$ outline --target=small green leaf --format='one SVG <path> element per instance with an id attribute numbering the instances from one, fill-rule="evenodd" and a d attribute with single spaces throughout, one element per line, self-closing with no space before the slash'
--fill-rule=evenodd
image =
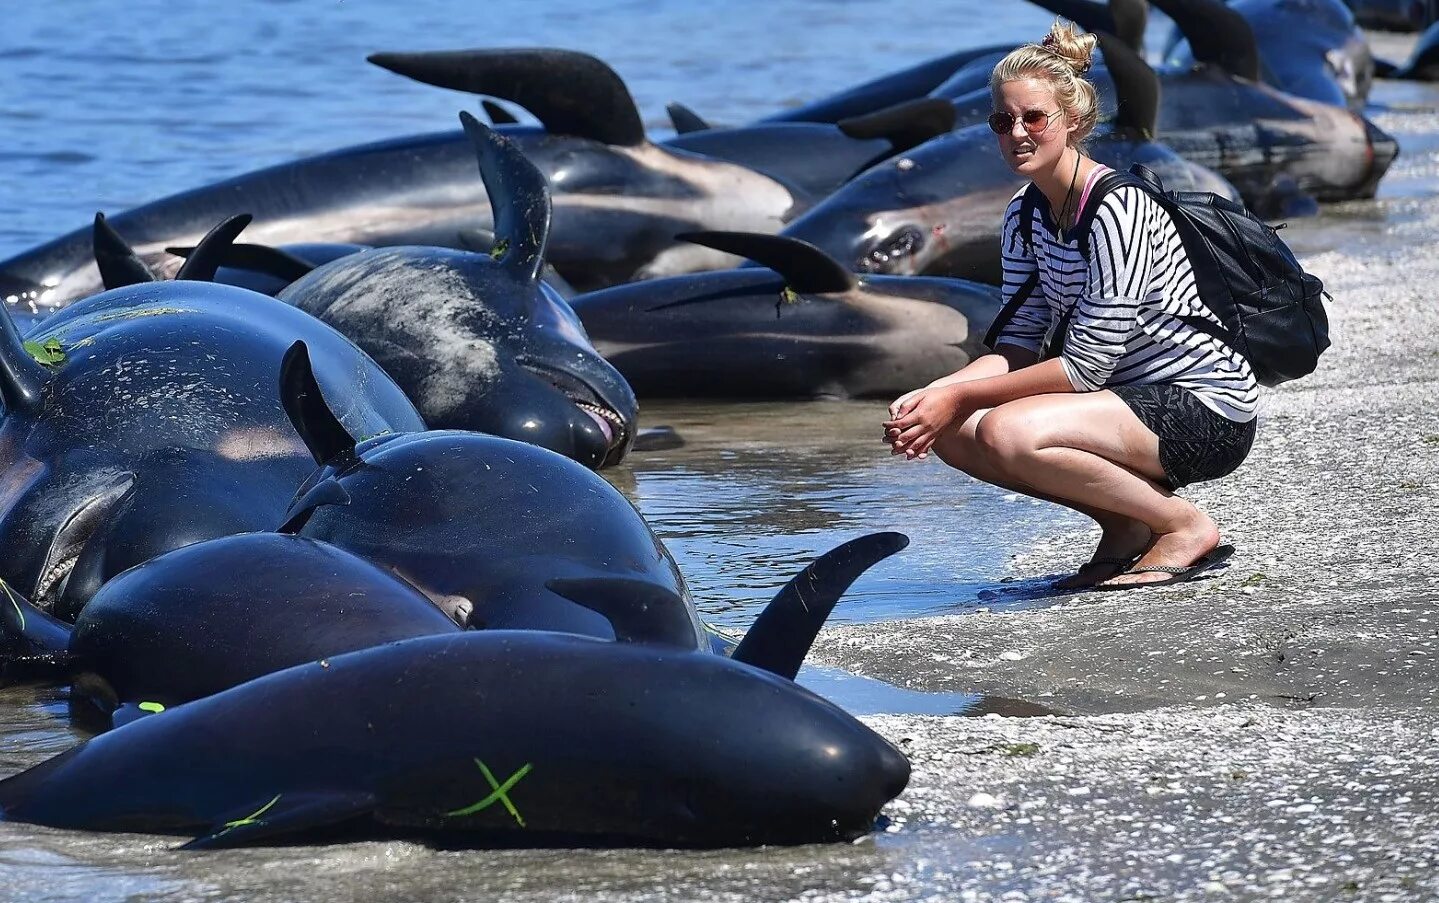
<path id="1" fill-rule="evenodd" d="M 65 354 L 62 346 L 58 338 L 52 337 L 44 342 L 24 341 L 24 348 L 40 363 L 47 366 L 57 366 L 63 363 L 65 359 Z"/>
<path id="2" fill-rule="evenodd" d="M 790 304 L 799 303 L 800 297 L 793 289 L 786 285 L 781 291 L 780 296 L 783 303 Z"/>

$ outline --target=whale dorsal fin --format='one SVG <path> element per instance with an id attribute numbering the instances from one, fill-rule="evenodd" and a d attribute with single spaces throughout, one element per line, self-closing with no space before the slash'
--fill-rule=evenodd
<path id="1" fill-rule="evenodd" d="M 560 49 L 479 49 L 475 50 L 404 53 L 375 53 L 367 61 L 420 82 L 476 94 L 489 95 L 513 102 L 533 114 L 551 134 L 589 138 L 610 145 L 636 146 L 646 142 L 642 119 L 624 82 L 608 65 L 588 54 Z"/>
<path id="2" fill-rule="evenodd" d="M 492 207 L 495 239 L 490 255 L 528 281 L 536 281 L 540 275 L 551 222 L 552 208 L 546 177 L 507 139 L 482 124 L 472 115 L 462 112 L 460 120 L 476 151 L 480 171 Z"/>
<path id="3" fill-rule="evenodd" d="M 502 125 L 517 124 L 519 120 L 513 113 L 500 104 L 488 99 L 482 99 L 481 106 L 493 125 Z"/>
<path id="4" fill-rule="evenodd" d="M 239 214 L 228 218 L 213 228 L 195 245 L 193 250 L 175 276 L 175 280 L 212 281 L 238 235 L 252 220 L 251 214 Z"/>
<path id="5" fill-rule="evenodd" d="M 103 212 L 96 212 L 92 234 L 93 253 L 104 286 L 107 290 L 136 284 L 155 282 L 157 277 L 107 221 Z"/>
<path id="6" fill-rule="evenodd" d="M 280 394 L 283 407 L 292 424 L 317 463 L 321 466 L 343 454 L 353 454 L 356 442 L 327 405 L 314 375 L 306 343 L 297 340 L 286 352 L 282 361 L 280 376 Z"/>
<path id="7" fill-rule="evenodd" d="M 229 245 L 225 251 L 220 262 L 221 266 L 261 273 L 292 282 L 315 270 L 315 265 L 287 251 L 260 244 L 241 243 Z M 165 249 L 167 253 L 188 259 L 195 251 L 195 246 L 172 246 Z"/>
<path id="8" fill-rule="evenodd" d="M 900 103 L 872 113 L 840 120 L 836 125 L 847 136 L 861 140 L 882 138 L 890 142 L 896 153 L 908 150 L 933 138 L 953 130 L 956 120 L 956 110 L 952 102 L 945 98 L 924 97 Z"/>
<path id="9" fill-rule="evenodd" d="M 6 414 L 24 411 L 33 411 L 39 408 L 43 388 L 49 379 L 49 372 L 27 349 L 23 338 L 10 312 L 9 305 L 0 299 L 0 397 Z"/>
<path id="10" fill-rule="evenodd" d="M 546 581 L 545 586 L 553 592 L 602 615 L 610 622 L 618 642 L 633 642 L 695 648 L 696 633 L 688 618 L 675 617 L 674 613 L 685 609 L 686 601 L 672 589 L 644 581 L 614 576 L 599 577 L 557 578 Z"/>
<path id="11" fill-rule="evenodd" d="M 712 125 L 687 106 L 678 102 L 672 102 L 666 105 L 666 110 L 676 133 L 680 135 L 696 132 L 710 130 Z"/>
<path id="12" fill-rule="evenodd" d="M 1139 135 L 1151 141 L 1155 136 L 1160 97 L 1160 83 L 1156 72 L 1135 52 L 1114 36 L 1103 32 L 1097 32 L 1098 45 L 1103 54 L 1105 66 L 1115 87 L 1117 110 L 1112 122 L 1113 128 Z"/>
<path id="13" fill-rule="evenodd" d="M 730 658 L 790 679 L 794 679 L 817 634 L 842 595 L 857 578 L 873 565 L 906 547 L 909 541 L 904 534 L 893 532 L 872 534 L 849 541 L 818 558 L 792 579 L 763 610 Z"/>
<path id="14" fill-rule="evenodd" d="M 1110 32 L 1132 49 L 1141 52 L 1147 20 L 1147 0 L 1111 0 L 1107 3 L 1090 0 L 1029 0 L 1034 4 L 1076 24 L 1089 33 Z"/>
<path id="15" fill-rule="evenodd" d="M 1220 0 L 1153 0 L 1154 6 L 1171 18 L 1182 35 L 1188 41 L 1195 60 L 1219 67 L 1236 76 L 1256 82 L 1261 80 L 1259 50 L 1252 27 L 1244 17 Z"/>
<path id="16" fill-rule="evenodd" d="M 793 291 L 805 293 L 831 293 L 848 291 L 858 283 L 857 276 L 822 250 L 797 238 L 755 233 L 715 231 L 695 231 L 675 235 L 677 239 L 746 258 L 778 272 Z"/>

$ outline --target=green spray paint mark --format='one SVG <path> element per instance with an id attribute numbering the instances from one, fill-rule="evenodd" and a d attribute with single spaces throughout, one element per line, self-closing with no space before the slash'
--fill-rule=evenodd
<path id="1" fill-rule="evenodd" d="M 244 818 L 225 823 L 224 829 L 221 833 L 237 828 L 254 824 L 262 823 L 259 819 L 260 816 L 274 806 L 283 794 L 277 794 L 272 800 L 250 815 Z"/>
<path id="2" fill-rule="evenodd" d="M 165 711 L 165 705 L 156 702 L 145 701 L 138 704 L 137 708 L 142 711 L 149 713 L 159 713 Z"/>
<path id="3" fill-rule="evenodd" d="M 483 810 L 499 800 L 521 828 L 527 826 L 507 794 L 519 781 L 532 770 L 532 764 L 527 763 L 502 784 L 498 782 L 485 764 L 476 757 L 475 762 L 492 788 L 492 793 L 480 801 L 470 806 L 444 813 L 448 817 L 467 816 Z"/>
<path id="4" fill-rule="evenodd" d="M 4 592 L 14 608 L 19 619 L 19 628 L 23 632 L 25 628 L 25 618 L 24 613 L 6 581 L 0 578 L 0 587 Z"/>
<path id="5" fill-rule="evenodd" d="M 502 258 L 509 251 L 509 243 L 507 239 L 499 239 L 493 246 L 489 253 L 490 257 L 495 260 Z"/>

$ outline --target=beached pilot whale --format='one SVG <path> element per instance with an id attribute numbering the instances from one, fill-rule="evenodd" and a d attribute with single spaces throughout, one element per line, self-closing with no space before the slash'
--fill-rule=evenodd
<path id="1" fill-rule="evenodd" d="M 957 370 L 981 353 L 982 335 L 1001 305 L 998 289 L 964 280 L 855 274 L 820 250 L 795 238 L 735 233 L 695 233 L 681 237 L 753 260 L 769 269 L 746 268 L 644 281 L 579 296 L 572 303 L 597 348 L 624 376 L 640 397 L 805 398 L 891 397 Z"/>
<path id="2" fill-rule="evenodd" d="M 1234 0 L 1226 9 L 1246 20 L 1255 38 L 1259 80 L 1286 93 L 1363 112 L 1375 75 L 1375 63 L 1367 41 L 1348 7 L 1340 0 Z M 1167 40 L 1164 53 L 1165 65 L 1182 71 L 1196 65 L 1195 53 L 1180 27 L 1175 27 Z M 1191 0 L 1171 7 L 1174 16 L 1188 16 Z M 1211 29 L 1203 26 L 1193 30 L 1209 39 L 1216 38 Z M 1209 0 L 1197 0 L 1207 6 Z"/>
<path id="3" fill-rule="evenodd" d="M 619 463 L 635 437 L 638 407 L 628 383 L 592 347 L 571 308 L 540 277 L 551 228 L 551 199 L 545 178 L 511 142 L 465 113 L 460 114 L 494 210 L 496 243 L 489 254 L 432 247 L 396 247 L 363 251 L 342 257 L 301 276 L 276 295 L 343 333 L 373 357 L 410 396 L 431 428 L 483 431 L 540 445 L 596 468 Z"/>
<path id="4" fill-rule="evenodd" d="M 734 229 L 774 233 L 801 203 L 791 188 L 772 177 L 738 165 L 650 144 L 628 91 L 609 67 L 586 54 L 555 50 L 464 53 L 460 77 L 482 77 L 484 93 L 510 94 L 545 125 L 501 127 L 545 174 L 554 190 L 556 214 L 550 245 L 551 262 L 580 289 L 627 281 L 645 267 L 667 275 L 663 253 L 674 248 L 673 233 L 697 229 Z M 403 137 L 349 148 L 270 167 L 153 201 L 111 218 L 145 262 L 158 271 L 177 266 L 164 248 L 193 244 L 212 224 L 238 211 L 251 212 L 250 240 L 269 246 L 311 242 L 458 247 L 462 230 L 490 227 L 490 206 L 474 173 L 473 147 L 462 131 Z M 0 262 L 0 300 L 23 309 L 53 309 L 100 290 L 100 281 L 91 259 L 88 230 L 82 228 Z M 429 54 L 382 54 L 374 58 L 391 68 L 428 62 Z M 717 254 L 709 267 L 731 265 Z"/>
<path id="5" fill-rule="evenodd" d="M 869 273 L 952 276 L 994 283 L 1000 282 L 999 232 L 1005 207 L 1025 181 L 1007 166 L 987 125 L 974 125 L 930 141 L 897 159 L 876 165 L 787 227 L 782 235 L 811 243 L 851 269 Z M 1100 35 L 1118 102 L 1115 118 L 1097 127 L 1087 147 L 1091 157 L 1123 172 L 1135 161 L 1162 175 L 1165 184 L 1177 190 L 1210 191 L 1232 199 L 1238 196 L 1235 188 L 1209 169 L 1193 164 L 1153 138 L 1159 103 L 1159 84 L 1152 69 L 1114 38 Z"/>
<path id="6" fill-rule="evenodd" d="M 0 578 L 48 611 L 67 593 L 81 606 L 85 593 L 67 583 L 83 553 L 102 560 L 85 572 L 109 576 L 172 548 L 211 537 L 274 527 L 314 462 L 293 432 L 276 387 L 283 356 L 298 337 L 309 344 L 318 381 L 343 402 L 336 417 L 359 435 L 424 429 L 424 423 L 399 387 L 353 343 L 314 318 L 276 300 L 238 288 L 201 282 L 218 266 L 218 245 L 228 244 L 245 224 L 242 216 L 223 223 L 179 273 L 184 281 L 150 282 L 151 274 L 99 217 L 95 228 L 95 253 L 113 289 L 59 311 L 23 340 L 7 313 L 0 310 L 0 394 L 4 407 L 0 440 Z M 125 549 L 88 548 L 91 536 L 133 481 L 132 513 L 143 518 L 144 530 L 121 529 Z"/>
<path id="7" fill-rule="evenodd" d="M 459 626 L 412 586 L 364 561 L 327 544 L 285 534 L 255 532 L 204 541 L 173 550 L 127 570 L 105 583 L 83 608 L 73 626 L 36 609 L 8 587 L 0 586 L 0 630 L 13 656 L 50 658 L 50 669 L 73 678 L 72 702 L 82 699 L 117 725 L 147 712 L 159 712 L 297 664 L 404 639 L 461 630 Z"/>
<path id="8" fill-rule="evenodd" d="M 512 846 L 607 845 L 721 846 L 846 840 L 870 832 L 881 807 L 905 788 L 910 766 L 901 752 L 850 715 L 788 680 L 723 656 L 538 631 L 493 631 L 422 637 L 303 664 L 121 727 L 0 783 L 0 818 L 63 828 L 193 835 L 189 848 L 213 848 L 299 839 L 314 829 L 358 833 L 464 832 L 472 843 Z"/>

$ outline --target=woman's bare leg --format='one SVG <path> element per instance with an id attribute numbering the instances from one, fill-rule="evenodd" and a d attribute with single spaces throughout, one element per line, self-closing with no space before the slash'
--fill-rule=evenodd
<path id="1" fill-rule="evenodd" d="M 1002 485 L 1031 487 L 1033 493 L 1081 510 L 1085 508 L 1142 522 L 1153 532 L 1153 542 L 1139 560 L 1140 565 L 1188 566 L 1218 545 L 1218 527 L 1195 506 L 1156 483 L 1164 475 L 1158 459 L 1158 439 L 1114 393 L 1106 391 L 1088 393 L 1045 395 L 1022 399 L 994 408 L 973 424 L 974 443 L 991 475 L 999 477 Z M 1165 578 L 1165 574 L 1138 574 L 1115 578 L 1114 583 L 1146 582 Z"/>
<path id="2" fill-rule="evenodd" d="M 1002 474 L 986 461 L 986 449 L 979 445 L 976 436 L 977 426 L 990 409 L 984 409 L 973 415 L 961 426 L 936 440 L 932 449 L 941 460 L 979 480 L 1022 494 L 1068 507 L 1096 521 L 1101 529 L 1101 538 L 1089 561 L 1076 573 L 1055 582 L 1055 586 L 1062 589 L 1073 589 L 1091 586 L 1112 577 L 1123 569 L 1123 564 L 1144 552 L 1153 541 L 1153 534 L 1147 525 L 1135 519 L 1080 503 L 1049 495 Z"/>

